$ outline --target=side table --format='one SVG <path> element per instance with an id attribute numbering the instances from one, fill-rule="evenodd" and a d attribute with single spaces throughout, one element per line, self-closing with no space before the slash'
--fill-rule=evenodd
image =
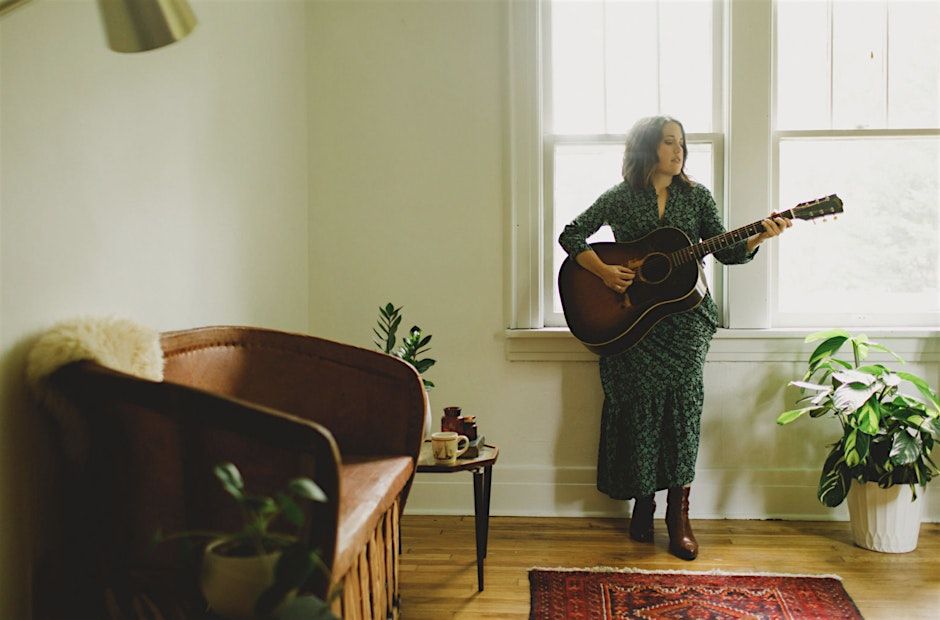
<path id="1" fill-rule="evenodd" d="M 477 457 L 458 459 L 455 465 L 438 464 L 433 457 L 430 440 L 425 440 L 422 445 L 417 467 L 418 473 L 451 473 L 463 471 L 471 471 L 473 475 L 476 545 L 477 574 L 478 578 L 478 591 L 484 591 L 483 561 L 487 555 L 488 527 L 490 504 L 490 492 L 492 480 L 492 469 L 498 457 L 499 451 L 497 446 L 483 444 Z"/>

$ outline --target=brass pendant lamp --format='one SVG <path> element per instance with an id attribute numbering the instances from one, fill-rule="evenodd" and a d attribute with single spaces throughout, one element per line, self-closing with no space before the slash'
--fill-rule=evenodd
<path id="1" fill-rule="evenodd" d="M 196 25 L 196 18 L 186 0 L 97 0 L 106 32 L 110 49 L 117 52 L 128 53 L 146 51 L 159 48 L 177 41 L 188 35 Z M 4 14 L 30 1 L 31 0 L 0 0 L 0 15 Z"/>

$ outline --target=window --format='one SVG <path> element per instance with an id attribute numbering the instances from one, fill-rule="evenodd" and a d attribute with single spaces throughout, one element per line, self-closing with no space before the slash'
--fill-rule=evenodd
<path id="1" fill-rule="evenodd" d="M 630 127 L 640 117 L 666 113 L 684 122 L 690 152 L 686 172 L 709 188 L 716 196 L 720 195 L 721 159 L 715 155 L 721 152 L 720 51 L 720 6 L 710 0 L 642 2 L 554 0 L 543 4 L 545 91 L 542 101 L 542 129 L 546 249 L 543 288 L 544 325 L 565 325 L 555 278 L 566 255 L 556 242 L 562 228 L 607 189 L 619 182 L 624 140 Z M 612 232 L 605 226 L 590 241 L 612 240 Z M 710 261 L 706 273 L 714 280 Z"/>
<path id="2" fill-rule="evenodd" d="M 554 280 L 565 254 L 556 241 L 562 227 L 619 179 L 624 134 L 638 117 L 661 113 L 675 116 L 684 122 L 690 149 L 687 172 L 712 190 L 730 230 L 807 200 L 837 192 L 845 203 L 845 214 L 824 226 L 801 222 L 781 240 L 765 245 L 756 261 L 745 268 L 712 269 L 711 289 L 729 328 L 810 327 L 833 325 L 886 327 L 940 326 L 940 118 L 937 83 L 940 71 L 940 3 L 921 1 L 790 0 L 739 2 L 699 0 L 549 0 L 510 3 L 512 211 L 512 328 L 564 326 Z M 595 239 L 611 238 L 603 230 Z"/>
<path id="3" fill-rule="evenodd" d="M 799 200 L 801 195 L 837 192 L 846 204 L 845 215 L 835 225 L 802 230 L 779 245 L 773 323 L 779 325 L 803 325 L 816 322 L 845 325 L 940 325 L 940 190 L 937 177 L 940 170 L 940 104 L 938 100 L 940 3 L 921 1 L 788 1 L 776 2 L 776 129 L 774 140 L 779 202 L 783 206 Z M 826 300 L 824 306 L 807 306 L 806 299 Z"/>

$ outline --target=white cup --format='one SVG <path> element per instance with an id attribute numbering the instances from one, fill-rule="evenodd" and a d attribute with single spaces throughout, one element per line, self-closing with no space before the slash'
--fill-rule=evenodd
<path id="1" fill-rule="evenodd" d="M 468 449 L 469 445 L 469 440 L 466 436 L 450 431 L 436 432 L 431 435 L 432 450 L 434 458 L 437 464 L 442 465 L 455 465 L 458 457 Z M 461 448 L 461 442 L 464 446 Z"/>

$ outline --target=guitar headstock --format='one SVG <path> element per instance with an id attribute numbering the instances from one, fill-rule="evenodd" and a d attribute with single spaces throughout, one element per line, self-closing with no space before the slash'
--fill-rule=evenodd
<path id="1" fill-rule="evenodd" d="M 843 202 L 837 195 L 833 194 L 832 195 L 801 203 L 791 209 L 792 217 L 804 220 L 810 220 L 829 215 L 838 214 L 843 212 Z"/>

